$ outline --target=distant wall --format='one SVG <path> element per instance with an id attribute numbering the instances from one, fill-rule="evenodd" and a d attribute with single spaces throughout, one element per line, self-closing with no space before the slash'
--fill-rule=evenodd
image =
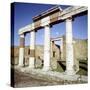
<path id="1" fill-rule="evenodd" d="M 73 46 L 74 50 L 73 48 L 74 53 L 73 51 L 74 55 L 74 59 L 81 60 L 87 60 L 88 58 L 88 41 L 86 40 L 80 40 L 74 39 L 73 42 Z M 64 39 L 63 46 L 63 60 L 65 60 L 66 56 L 66 43 Z"/>
<path id="2" fill-rule="evenodd" d="M 75 40 L 74 47 L 74 51 L 75 59 L 86 60 L 87 60 L 88 56 L 88 44 L 87 40 Z"/>

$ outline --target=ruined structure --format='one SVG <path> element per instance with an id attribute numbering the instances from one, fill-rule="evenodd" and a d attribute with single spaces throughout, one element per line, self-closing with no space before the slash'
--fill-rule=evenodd
<path id="1" fill-rule="evenodd" d="M 23 65 L 24 55 L 24 49 L 25 37 L 26 33 L 30 33 L 31 34 L 30 41 L 31 41 L 30 44 L 30 49 L 29 64 L 28 68 L 32 69 L 35 68 L 35 33 L 42 28 L 46 29 L 44 31 L 44 51 L 43 66 L 42 70 L 46 71 L 51 70 L 51 65 L 50 61 L 51 53 L 50 54 L 51 50 L 54 52 L 53 53 L 52 57 L 53 56 L 55 56 L 55 51 L 53 51 L 54 50 L 49 47 L 52 45 L 52 46 L 55 45 L 54 42 L 55 39 L 50 40 L 50 31 L 51 33 L 50 27 L 58 23 L 60 23 L 64 21 L 66 22 L 66 37 L 65 44 L 66 54 L 65 55 L 66 59 L 65 57 L 66 63 L 66 69 L 65 73 L 68 75 L 72 75 L 76 74 L 75 67 L 74 69 L 75 64 L 74 59 L 73 42 L 72 27 L 72 23 L 74 18 L 78 16 L 80 16 L 86 14 L 87 10 L 87 7 L 81 6 L 70 7 L 64 10 L 63 11 L 60 7 L 56 6 L 34 17 L 33 18 L 33 23 L 24 27 L 19 30 L 20 40 L 19 58 L 19 63 L 18 65 L 22 67 L 24 64 Z M 57 56 L 58 57 L 61 59 L 64 56 L 60 54 L 61 55 Z M 59 47 L 60 52 L 58 51 L 60 53 L 62 52 L 62 47 Z M 53 63 L 55 63 L 54 61 Z M 53 68 L 55 68 L 54 66 Z"/>

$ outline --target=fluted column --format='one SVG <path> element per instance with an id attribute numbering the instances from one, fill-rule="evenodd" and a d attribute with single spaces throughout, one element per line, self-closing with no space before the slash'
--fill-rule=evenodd
<path id="1" fill-rule="evenodd" d="M 66 72 L 68 75 L 72 75 L 75 74 L 74 69 L 74 61 L 73 48 L 73 41 L 72 28 L 72 18 L 71 17 L 67 19 L 66 20 Z"/>
<path id="2" fill-rule="evenodd" d="M 20 35 L 20 42 L 19 55 L 19 66 L 23 66 L 24 54 L 24 42 L 25 44 L 24 34 Z"/>
<path id="3" fill-rule="evenodd" d="M 31 33 L 30 42 L 30 51 L 29 64 L 29 68 L 34 68 L 35 56 L 35 31 L 34 30 L 29 33 Z"/>
<path id="4" fill-rule="evenodd" d="M 44 39 L 44 65 L 43 63 L 44 67 L 43 65 L 43 70 L 47 71 L 50 70 L 50 26 L 49 25 L 45 25 L 44 28 L 45 28 L 44 33 L 45 31 L 44 36 L 45 34 Z"/>

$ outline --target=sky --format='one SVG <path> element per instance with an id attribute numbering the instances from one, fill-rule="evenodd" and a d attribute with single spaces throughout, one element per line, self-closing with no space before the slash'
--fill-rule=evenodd
<path id="1" fill-rule="evenodd" d="M 32 17 L 33 17 L 50 8 L 56 5 L 46 4 L 41 4 L 25 3 L 15 3 L 14 12 L 14 28 L 11 30 L 14 31 L 14 44 L 15 46 L 19 46 L 19 37 L 18 33 L 19 29 L 27 25 L 32 23 L 33 21 L 32 22 Z M 73 25 L 73 37 L 79 39 L 87 39 L 88 37 L 87 28 L 88 30 L 87 26 L 88 28 L 87 24 L 87 20 L 88 16 L 86 15 L 83 16 L 75 18 L 72 25 Z M 61 35 L 65 35 L 66 28 L 66 24 L 67 23 L 63 22 L 52 26 L 51 31 L 51 38 L 58 37 L 63 36 Z M 43 45 L 44 43 L 44 28 L 39 30 L 38 30 L 36 34 L 36 45 L 39 44 L 39 45 Z M 30 33 L 27 33 L 25 37 L 25 44 L 26 46 L 30 45 Z M 64 9 L 70 6 L 60 5 L 61 8 Z"/>

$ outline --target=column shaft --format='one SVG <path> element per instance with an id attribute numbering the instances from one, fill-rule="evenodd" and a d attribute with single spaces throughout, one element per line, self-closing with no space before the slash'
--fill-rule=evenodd
<path id="1" fill-rule="evenodd" d="M 60 44 L 61 50 L 61 56 L 60 58 L 62 61 L 63 57 L 63 38 L 61 38 L 61 46 Z"/>
<path id="2" fill-rule="evenodd" d="M 72 19 L 70 18 L 69 17 L 66 21 L 66 70 L 67 74 L 71 75 L 75 74 L 74 69 L 74 62 L 73 49 L 73 44 L 72 40 L 73 42 L 72 38 L 73 40 L 72 31 Z"/>
<path id="3" fill-rule="evenodd" d="M 24 35 L 20 35 L 20 42 L 19 55 L 19 66 L 23 66 L 24 54 L 24 43 L 25 39 L 24 41 Z"/>
<path id="4" fill-rule="evenodd" d="M 31 31 L 30 46 L 30 53 L 29 62 L 29 66 L 30 68 L 34 68 L 35 55 L 35 31 Z"/>
<path id="5" fill-rule="evenodd" d="M 44 63 L 43 70 L 48 71 L 46 70 L 50 70 L 50 26 L 48 25 L 45 26 L 45 31 L 44 44 Z"/>

